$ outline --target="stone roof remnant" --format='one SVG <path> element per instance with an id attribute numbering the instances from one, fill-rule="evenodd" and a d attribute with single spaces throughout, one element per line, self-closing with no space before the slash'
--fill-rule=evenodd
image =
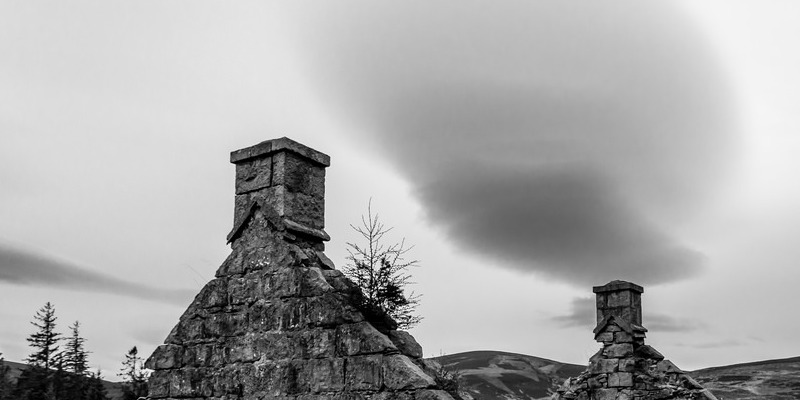
<path id="1" fill-rule="evenodd" d="M 338 270 L 323 252 L 328 235 L 324 230 L 324 169 L 331 163 L 327 155 L 286 138 L 263 142 L 231 153 L 231 162 L 236 165 L 235 212 L 233 228 L 227 238 L 232 247 L 232 252 L 186 310 L 163 344 L 156 349 L 146 363 L 146 367 L 154 370 L 149 381 L 149 399 L 276 399 L 295 400 L 361 399 L 452 400 L 451 396 L 438 387 L 429 366 L 422 358 L 422 349 L 410 334 L 396 330 L 396 323 L 388 316 L 361 309 L 363 296 L 358 288 Z"/>
<path id="2" fill-rule="evenodd" d="M 642 324 L 641 294 L 645 291 L 641 286 L 625 281 L 615 280 L 605 285 L 594 287 L 592 292 L 596 293 L 597 315 L 597 325 L 593 332 L 596 341 L 602 343 L 602 348 L 590 358 L 588 368 L 577 377 L 567 379 L 552 396 L 552 400 L 639 400 L 684 399 L 717 400 L 714 395 L 668 360 L 660 353 L 644 342 L 646 330 Z"/>

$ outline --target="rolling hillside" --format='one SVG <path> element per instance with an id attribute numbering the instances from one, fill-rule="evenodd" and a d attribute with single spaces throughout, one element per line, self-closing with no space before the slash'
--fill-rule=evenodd
<path id="1" fill-rule="evenodd" d="M 732 399 L 772 399 L 776 400 L 791 399 L 800 399 L 800 356 L 791 358 L 770 360 L 703 369 L 691 372 L 690 375 L 719 397 L 727 400 Z"/>
<path id="2" fill-rule="evenodd" d="M 461 390 L 476 400 L 527 400 L 547 398 L 554 383 L 560 383 L 568 377 L 575 376 L 582 372 L 585 366 L 564 363 L 527 355 L 493 351 L 474 351 L 443 356 L 435 359 L 446 369 L 460 375 Z M 687 373 L 712 391 L 720 400 L 777 400 L 800 399 L 800 357 L 770 360 L 708 368 Z"/>
<path id="3" fill-rule="evenodd" d="M 475 351 L 442 356 L 436 359 L 444 368 L 457 374 L 461 379 L 461 388 L 476 400 L 523 399 L 527 400 L 546 397 L 555 382 L 559 383 L 568 377 L 578 375 L 585 367 L 577 365 L 564 363 L 537 357 L 511 353 L 492 351 Z"/>

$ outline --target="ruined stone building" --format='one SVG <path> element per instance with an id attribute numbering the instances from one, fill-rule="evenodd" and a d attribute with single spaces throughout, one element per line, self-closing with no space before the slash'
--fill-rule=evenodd
<path id="1" fill-rule="evenodd" d="M 644 343 L 646 330 L 642 325 L 641 286 L 626 281 L 613 281 L 603 286 L 595 287 L 597 310 L 597 325 L 594 330 L 595 340 L 602 343 L 602 348 L 590 358 L 588 368 L 578 377 L 567 379 L 553 396 L 553 400 L 632 400 L 687 399 L 716 400 L 714 395 L 682 371 L 652 347 Z"/>
<path id="2" fill-rule="evenodd" d="M 231 153 L 231 162 L 236 165 L 235 212 L 233 227 L 228 236 L 232 252 L 186 310 L 163 344 L 156 349 L 145 365 L 152 370 L 149 397 L 153 399 L 409 399 L 453 400 L 438 387 L 433 374 L 422 359 L 422 349 L 409 333 L 396 330 L 396 323 L 388 316 L 363 309 L 360 290 L 339 271 L 325 255 L 323 242 L 330 239 L 324 230 L 324 179 L 329 156 L 286 138 L 263 142 Z"/>

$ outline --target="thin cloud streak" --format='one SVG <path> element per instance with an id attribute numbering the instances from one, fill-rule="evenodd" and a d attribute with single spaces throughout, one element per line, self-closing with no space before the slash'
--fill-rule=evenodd
<path id="1" fill-rule="evenodd" d="M 726 84 L 712 56 L 688 19 L 666 4 L 618 1 L 616 6 L 583 4 L 579 8 L 559 1 L 509 2 L 488 9 L 479 2 L 375 4 L 360 2 L 333 10 L 307 9 L 299 14 L 320 13 L 313 32 L 305 36 L 308 71 L 326 102 L 355 127 L 357 138 L 373 147 L 408 179 L 430 220 L 464 251 L 506 261 L 509 267 L 584 286 L 621 278 L 648 285 L 686 279 L 702 271 L 704 256 L 672 235 L 666 222 L 691 216 L 725 175 L 736 144 Z"/>
<path id="2" fill-rule="evenodd" d="M 48 256 L 16 248 L 0 245 L 0 282 L 17 285 L 42 286 L 47 286 L 79 291 L 89 291 L 121 295 L 135 298 L 184 306 L 195 292 L 188 290 L 175 290 L 156 288 L 141 284 L 121 280 L 117 278 L 81 268 L 71 263 Z"/>
<path id="3" fill-rule="evenodd" d="M 569 314 L 553 317 L 552 320 L 559 323 L 564 327 L 572 327 L 589 328 L 595 326 L 596 322 L 596 303 L 594 298 L 582 297 L 576 297 L 571 301 Z M 699 321 L 687 318 L 677 318 L 662 314 L 646 313 L 643 317 L 643 325 L 651 332 L 692 332 L 700 330 L 707 326 Z"/>

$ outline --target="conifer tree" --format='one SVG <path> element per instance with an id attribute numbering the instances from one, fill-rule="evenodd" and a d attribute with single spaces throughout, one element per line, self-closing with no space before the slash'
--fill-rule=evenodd
<path id="1" fill-rule="evenodd" d="M 148 376 L 147 372 L 143 367 L 143 362 L 142 358 L 138 356 L 138 350 L 135 345 L 126 353 L 121 372 L 117 374 L 123 378 L 123 400 L 135 400 L 141 397 L 146 397 L 148 390 L 147 380 Z"/>
<path id="2" fill-rule="evenodd" d="M 84 344 L 86 340 L 80 336 L 79 330 L 80 326 L 79 322 L 75 320 L 74 325 L 70 326 L 71 334 L 66 340 L 63 352 L 61 354 L 64 364 L 64 369 L 69 372 L 79 375 L 86 375 L 87 369 L 87 357 L 88 353 L 85 349 Z"/>
<path id="3" fill-rule="evenodd" d="M 85 396 L 81 399 L 90 400 L 108 400 L 108 395 L 105 387 L 103 384 L 101 372 L 99 369 L 94 373 L 90 372 L 88 377 L 86 377 L 87 381 Z"/>
<path id="4" fill-rule="evenodd" d="M 362 290 L 366 311 L 384 313 L 392 317 L 400 329 L 408 329 L 419 323 L 422 317 L 415 313 L 420 298 L 412 292 L 408 296 L 404 292 L 405 287 L 411 283 L 411 277 L 407 272 L 408 267 L 418 266 L 418 261 L 404 259 L 410 249 L 403 240 L 398 243 L 387 244 L 384 236 L 393 228 L 388 228 L 381 222 L 377 213 L 373 214 L 369 203 L 366 217 L 362 215 L 361 225 L 350 227 L 362 236 L 363 243 L 347 243 L 349 254 L 343 272 Z"/>
<path id="5" fill-rule="evenodd" d="M 48 301 L 36 314 L 32 323 L 37 329 L 27 340 L 34 351 L 26 360 L 30 365 L 43 368 L 47 370 L 54 366 L 55 356 L 58 351 L 58 343 L 60 339 L 60 334 L 55 331 L 56 325 L 55 307 Z"/>
<path id="6" fill-rule="evenodd" d="M 26 360 L 29 365 L 18 378 L 11 398 L 22 400 L 32 400 L 55 399 L 59 397 L 56 388 L 55 380 L 62 376 L 50 369 L 57 366 L 58 343 L 61 335 L 55 331 L 56 325 L 55 307 L 48 301 L 36 314 L 31 324 L 38 329 L 26 339 L 34 351 Z"/>

